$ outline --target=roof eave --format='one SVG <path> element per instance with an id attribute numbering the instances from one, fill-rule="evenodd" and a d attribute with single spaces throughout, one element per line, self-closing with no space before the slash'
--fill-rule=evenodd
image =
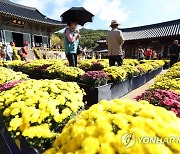
<path id="1" fill-rule="evenodd" d="M 27 20 L 40 23 L 45 24 L 56 26 L 65 26 L 65 24 L 60 23 L 58 24 L 54 23 L 46 22 L 39 20 L 37 20 L 29 18 L 22 16 L 16 15 L 9 13 L 1 11 L 0 12 L 0 13 L 14 17 L 15 17 Z"/>

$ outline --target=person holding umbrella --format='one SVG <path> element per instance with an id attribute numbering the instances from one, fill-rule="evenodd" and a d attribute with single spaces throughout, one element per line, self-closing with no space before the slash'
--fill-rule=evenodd
<path id="1" fill-rule="evenodd" d="M 66 56 L 69 62 L 69 65 L 75 67 L 77 66 L 77 52 L 80 51 L 79 44 L 79 33 L 76 32 L 77 26 L 77 24 L 84 26 L 84 24 L 88 22 L 92 22 L 92 19 L 94 15 L 82 7 L 72 7 L 72 8 L 68 10 L 61 15 L 62 21 L 62 23 L 67 23 L 67 27 L 65 30 L 64 34 L 64 38 L 65 50 Z"/>
<path id="2" fill-rule="evenodd" d="M 65 29 L 64 36 L 64 40 L 65 50 L 66 56 L 69 62 L 69 66 L 76 67 L 77 65 L 77 54 L 78 44 L 79 34 L 75 33 L 75 31 L 77 28 L 77 22 L 74 20 L 70 21 L 67 24 L 67 28 Z"/>

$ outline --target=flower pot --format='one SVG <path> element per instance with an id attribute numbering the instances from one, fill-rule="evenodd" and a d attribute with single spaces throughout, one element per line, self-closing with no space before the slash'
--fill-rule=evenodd
<path id="1" fill-rule="evenodd" d="M 170 68 L 170 64 L 166 63 L 163 67 L 163 70 L 169 69 Z"/>
<path id="2" fill-rule="evenodd" d="M 36 151 L 34 148 L 29 147 L 25 139 L 23 138 L 21 138 L 20 141 L 20 145 L 21 153 L 24 154 L 40 154 L 37 149 Z"/>
<path id="3" fill-rule="evenodd" d="M 110 100 L 112 99 L 111 94 L 111 89 L 110 91 L 111 85 L 112 84 L 109 84 L 93 88 L 90 87 L 90 86 L 80 83 L 77 84 L 81 87 L 80 88 L 84 89 L 84 90 L 86 94 L 86 96 L 84 96 L 84 101 L 87 102 L 88 107 L 89 106 L 93 106 L 91 105 L 96 104 L 100 101 L 104 99 L 106 100 Z"/>
<path id="4" fill-rule="evenodd" d="M 5 154 L 11 153 L 12 154 L 21 154 L 20 150 L 19 149 L 14 140 L 15 139 L 12 139 L 9 133 L 6 128 L 7 127 L 2 126 L 0 129 L 0 153 Z"/>
<path id="5" fill-rule="evenodd" d="M 119 98 L 129 93 L 132 89 L 131 84 L 132 80 L 130 79 L 126 80 L 122 82 L 116 83 L 111 84 L 111 99 L 118 98 Z"/>
<path id="6" fill-rule="evenodd" d="M 146 83 L 146 74 L 143 74 L 137 77 L 132 78 L 131 80 L 131 84 L 132 90 L 139 88 L 141 86 Z"/>
<path id="7" fill-rule="evenodd" d="M 158 69 L 153 71 L 146 74 L 140 75 L 141 76 L 131 78 L 121 82 L 115 83 L 110 83 L 106 85 L 93 88 L 87 85 L 80 83 L 77 84 L 81 87 L 80 88 L 84 89 L 86 96 L 84 96 L 84 101 L 87 102 L 87 106 L 91 106 L 94 104 L 95 104 L 104 99 L 106 100 L 110 100 L 121 97 L 138 88 L 143 85 L 147 82 L 152 79 L 162 71 L 162 67 Z"/>
<path id="8" fill-rule="evenodd" d="M 153 71 L 151 71 L 151 72 L 146 74 L 146 82 L 148 82 L 159 74 L 162 70 L 162 68 L 159 68 Z"/>

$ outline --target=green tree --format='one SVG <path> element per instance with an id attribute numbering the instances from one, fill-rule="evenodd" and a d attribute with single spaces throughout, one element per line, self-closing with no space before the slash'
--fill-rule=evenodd
<path id="1" fill-rule="evenodd" d="M 60 45 L 61 48 L 64 48 L 64 42 L 60 37 L 55 34 L 52 34 L 51 37 L 52 44 L 53 46 L 58 45 Z"/>
<path id="2" fill-rule="evenodd" d="M 95 30 L 85 29 L 81 29 L 80 32 L 81 37 L 80 40 L 80 44 L 83 48 L 86 47 L 89 49 L 92 49 L 96 47 L 97 45 L 97 43 L 94 43 L 99 40 L 105 39 L 108 31 L 106 30 Z M 57 36 L 58 36 L 62 41 L 64 37 L 63 33 L 57 32 L 59 33 L 54 34 Z"/>

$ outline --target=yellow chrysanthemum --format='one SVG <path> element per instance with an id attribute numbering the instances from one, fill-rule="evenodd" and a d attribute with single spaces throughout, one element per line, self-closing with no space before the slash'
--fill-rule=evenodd
<path id="1" fill-rule="evenodd" d="M 46 153 L 51 152 L 51 154 L 60 153 L 64 154 L 67 153 L 78 153 L 76 154 L 87 153 L 89 154 L 98 153 L 104 154 L 125 153 L 129 154 L 134 153 L 144 153 L 155 154 L 168 153 L 166 154 L 180 153 L 180 149 L 179 144 L 175 143 L 169 144 L 168 145 L 164 143 L 160 144 L 155 144 L 151 143 L 147 144 L 143 143 L 140 143 L 140 138 L 145 137 L 155 137 L 163 139 L 167 137 L 175 136 L 180 137 L 180 119 L 172 112 L 160 107 L 156 107 L 152 105 L 145 101 L 138 102 L 130 100 L 124 99 L 118 99 L 111 101 L 102 101 L 98 104 L 94 105 L 86 111 L 82 112 L 77 119 L 71 120 L 54 142 L 53 147 Z M 126 135 L 128 138 L 128 133 L 131 140 L 126 140 Z"/>

